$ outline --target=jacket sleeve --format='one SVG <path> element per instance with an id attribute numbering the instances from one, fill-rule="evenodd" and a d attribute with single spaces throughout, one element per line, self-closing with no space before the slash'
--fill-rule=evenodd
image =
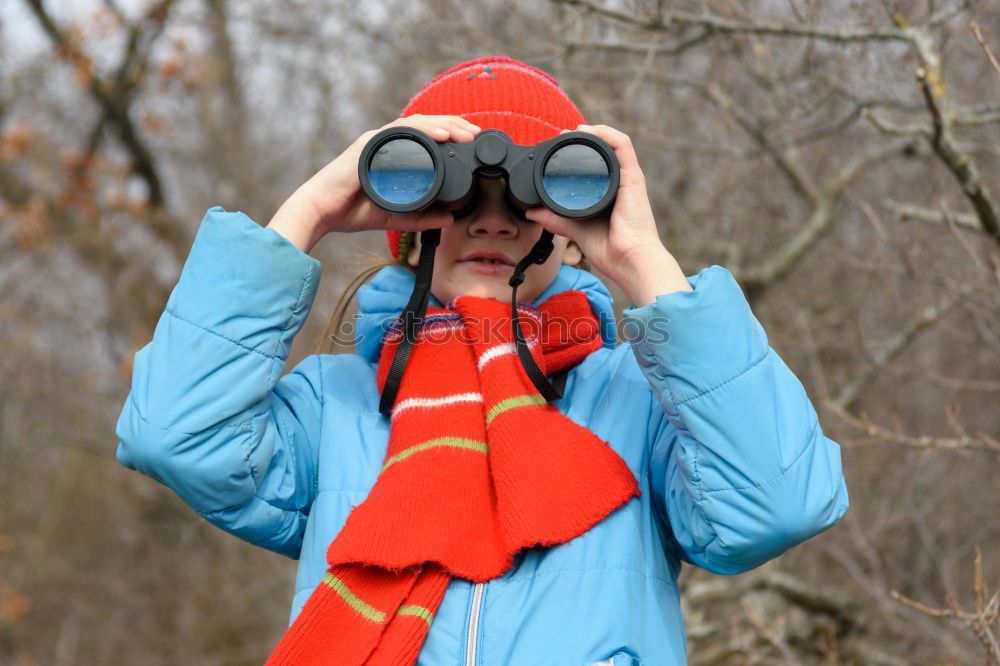
<path id="1" fill-rule="evenodd" d="M 649 469 L 653 503 L 667 520 L 676 542 L 668 545 L 677 557 L 718 574 L 733 574 L 752 569 L 835 524 L 848 509 L 848 494 L 842 473 L 839 445 L 823 435 L 816 413 L 801 383 L 772 348 L 731 272 L 716 264 L 687 279 L 694 289 L 659 295 L 652 304 L 624 308 L 623 322 L 636 359 L 664 412 L 654 420 Z"/>
<path id="2" fill-rule="evenodd" d="M 297 559 L 307 519 L 315 492 L 322 393 L 319 356 L 311 356 L 282 378 L 291 344 L 306 318 L 318 286 L 322 265 L 272 230 L 261 227 L 244 214 L 213 207 L 205 214 L 177 283 L 156 326 L 152 341 L 135 354 L 130 391 L 117 423 L 117 460 L 169 487 L 197 513 L 219 527 L 254 544 Z"/>

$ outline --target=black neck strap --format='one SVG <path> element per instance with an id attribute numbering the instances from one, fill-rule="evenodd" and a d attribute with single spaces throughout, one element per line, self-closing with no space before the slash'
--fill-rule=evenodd
<path id="1" fill-rule="evenodd" d="M 403 373 L 427 310 L 435 252 L 440 240 L 440 229 L 431 229 L 420 232 L 421 249 L 414 288 L 408 303 L 403 313 L 402 330 L 403 336 L 396 349 L 380 401 L 379 412 L 389 418 L 398 393 Z"/>
<path id="2" fill-rule="evenodd" d="M 379 409 L 380 413 L 389 418 L 398 393 L 404 371 L 424 318 L 428 305 L 435 251 L 440 239 L 440 229 L 423 230 L 420 235 L 420 255 L 413 292 L 403 313 L 402 326 L 402 338 L 397 346 L 381 397 Z M 543 397 L 550 402 L 561 398 L 568 372 L 562 371 L 555 376 L 555 385 L 550 384 L 532 357 L 523 334 L 518 316 L 516 295 L 517 287 L 524 282 L 524 270 L 532 264 L 543 264 L 554 249 L 552 232 L 543 231 L 542 236 L 529 253 L 517 265 L 508 283 L 512 288 L 512 332 L 520 361 L 528 376 Z"/>
<path id="3" fill-rule="evenodd" d="M 524 337 L 518 316 L 516 295 L 518 286 L 524 282 L 524 271 L 532 264 L 541 264 L 545 262 L 554 248 L 552 241 L 554 233 L 543 230 L 542 235 L 529 253 L 516 266 L 508 284 L 512 287 L 511 305 L 512 309 L 512 331 L 520 361 L 527 374 L 541 395 L 549 402 L 560 399 L 562 386 L 558 389 L 549 382 L 536 364 Z M 538 334 L 544 334 L 541 329 Z"/>

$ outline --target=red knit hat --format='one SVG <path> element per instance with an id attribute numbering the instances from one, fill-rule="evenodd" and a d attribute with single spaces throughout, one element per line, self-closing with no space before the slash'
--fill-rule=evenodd
<path id="1" fill-rule="evenodd" d="M 438 115 L 458 115 L 484 129 L 499 129 L 508 134 L 516 144 L 531 145 L 558 135 L 561 129 L 574 129 L 585 121 L 583 115 L 551 76 L 522 62 L 504 56 L 489 56 L 468 61 L 455 66 L 433 78 L 413 97 L 401 113 L 400 118 L 415 114 Z M 387 231 L 390 254 L 404 264 L 414 232 Z"/>

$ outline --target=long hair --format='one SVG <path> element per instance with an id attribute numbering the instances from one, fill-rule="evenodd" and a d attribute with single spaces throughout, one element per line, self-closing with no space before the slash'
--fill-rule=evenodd
<path id="1" fill-rule="evenodd" d="M 383 253 L 378 253 L 370 251 L 364 251 L 359 255 L 363 261 L 367 259 L 367 265 L 363 267 L 361 271 L 355 275 L 337 301 L 325 331 L 316 348 L 316 354 L 335 353 L 337 338 L 332 332 L 340 330 L 348 307 L 360 287 L 364 284 L 383 268 L 393 265 L 398 265 L 405 268 L 415 275 L 417 270 L 407 264 L 388 257 Z"/>

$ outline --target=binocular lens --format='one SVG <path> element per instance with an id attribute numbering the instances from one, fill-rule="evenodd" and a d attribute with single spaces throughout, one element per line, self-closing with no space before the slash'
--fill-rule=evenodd
<path id="1" fill-rule="evenodd" d="M 558 205 L 571 210 L 584 210 L 597 204 L 607 193 L 610 183 L 610 177 L 608 165 L 603 156 L 593 148 L 583 143 L 572 143 L 559 148 L 550 156 L 545 165 L 542 176 L 542 183 L 549 197 Z"/>
<path id="2" fill-rule="evenodd" d="M 404 138 L 390 140 L 383 144 L 372 157 L 368 166 L 368 178 L 376 194 L 392 204 L 409 204 L 417 201 L 426 195 L 434 183 L 435 175 L 433 159 L 427 149 L 416 141 Z"/>

